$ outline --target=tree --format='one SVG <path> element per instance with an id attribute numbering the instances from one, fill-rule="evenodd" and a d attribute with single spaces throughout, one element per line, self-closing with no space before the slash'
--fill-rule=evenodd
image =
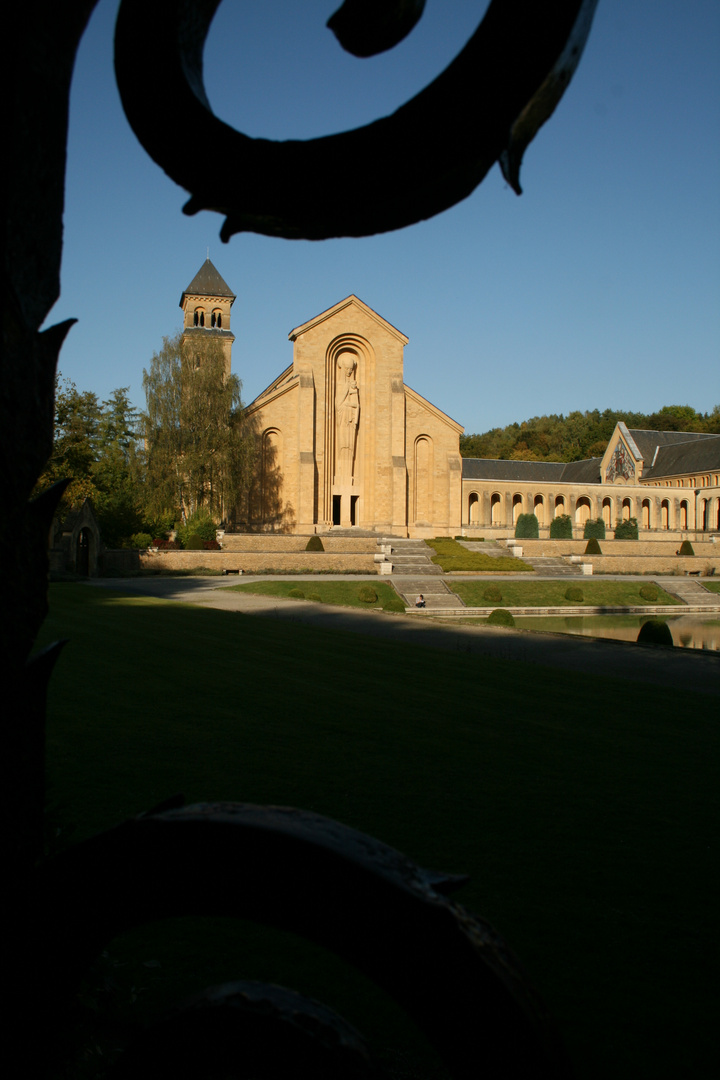
<path id="1" fill-rule="evenodd" d="M 244 422 L 240 382 L 236 375 L 226 373 L 223 349 L 219 339 L 209 334 L 187 340 L 180 333 L 171 338 L 164 338 L 161 350 L 152 357 L 150 369 L 143 372 L 143 385 L 146 397 L 146 411 L 142 416 L 147 462 L 145 489 L 145 507 L 151 517 L 173 512 L 185 523 L 194 510 L 203 507 L 219 519 L 231 517 L 248 481 L 254 444 Z"/>
<path id="2" fill-rule="evenodd" d="M 93 392 L 79 392 L 74 384 L 58 375 L 56 382 L 54 438 L 52 452 L 36 488 L 37 495 L 62 479 L 71 478 L 58 509 L 60 517 L 89 497 L 93 502 L 103 539 L 107 546 L 117 546 L 143 526 L 140 505 L 142 464 L 137 453 L 137 415 L 129 400 L 127 387 L 115 390 L 108 401 L 100 403 Z"/>

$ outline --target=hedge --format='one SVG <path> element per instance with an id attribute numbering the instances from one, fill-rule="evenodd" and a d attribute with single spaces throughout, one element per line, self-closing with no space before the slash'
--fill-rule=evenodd
<path id="1" fill-rule="evenodd" d="M 515 538 L 536 539 L 539 537 L 539 525 L 537 517 L 534 513 L 523 513 L 518 516 L 515 528 Z"/>
<path id="2" fill-rule="evenodd" d="M 552 520 L 550 526 L 550 539 L 572 539 L 573 533 L 572 521 L 569 515 L 559 515 Z"/>
<path id="3" fill-rule="evenodd" d="M 593 538 L 597 540 L 604 540 L 606 537 L 605 521 L 601 518 L 589 519 L 585 522 L 583 536 L 584 540 Z"/>

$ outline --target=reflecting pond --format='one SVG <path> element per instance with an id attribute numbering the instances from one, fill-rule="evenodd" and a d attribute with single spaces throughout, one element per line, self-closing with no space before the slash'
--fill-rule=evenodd
<path id="1" fill-rule="evenodd" d="M 595 615 L 591 616 L 516 616 L 517 628 L 547 631 L 593 637 L 600 637 L 628 641 L 636 641 L 641 625 L 651 617 L 647 615 Z M 687 648 L 720 651 L 720 611 L 717 616 L 688 615 L 663 617 L 671 629 L 674 645 Z"/>

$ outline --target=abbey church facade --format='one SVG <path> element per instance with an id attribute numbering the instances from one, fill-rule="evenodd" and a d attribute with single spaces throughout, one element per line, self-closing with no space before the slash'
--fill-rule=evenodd
<path id="1" fill-rule="evenodd" d="M 249 498 L 237 521 L 238 528 L 307 534 L 354 528 L 395 536 L 425 537 L 512 529 L 519 513 L 535 513 L 543 530 L 557 514 L 569 514 L 581 533 L 585 519 L 602 517 L 610 529 L 619 518 L 635 517 L 643 530 L 720 531 L 720 435 L 676 432 L 633 431 L 618 423 L 603 457 L 573 463 L 513 461 L 460 458 L 459 442 L 464 427 L 405 383 L 403 352 L 409 338 L 353 294 L 290 331 L 293 360 L 246 409 L 257 438 L 256 469 Z M 181 297 L 185 335 L 209 333 L 221 338 L 230 371 L 232 340 L 230 318 L 234 295 L 208 259 Z"/>

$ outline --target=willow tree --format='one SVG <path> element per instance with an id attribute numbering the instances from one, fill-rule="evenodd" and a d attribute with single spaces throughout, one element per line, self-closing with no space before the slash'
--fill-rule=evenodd
<path id="1" fill-rule="evenodd" d="M 146 454 L 146 510 L 149 516 L 175 515 L 185 522 L 192 512 L 203 506 L 218 519 L 228 519 L 242 497 L 250 471 L 253 441 L 245 430 L 240 381 L 237 376 L 226 372 L 224 354 L 220 340 L 210 335 L 185 340 L 181 332 L 172 338 L 164 338 L 161 350 L 153 355 L 150 366 L 142 375 L 147 407 L 143 419 Z"/>

